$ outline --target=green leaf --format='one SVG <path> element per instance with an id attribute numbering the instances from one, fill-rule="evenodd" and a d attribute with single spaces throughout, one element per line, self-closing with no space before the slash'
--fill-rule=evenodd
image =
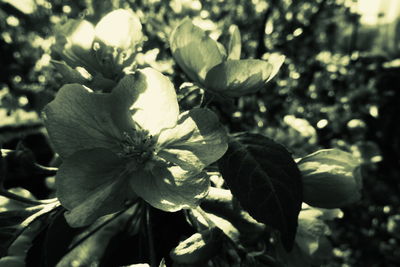
<path id="1" fill-rule="evenodd" d="M 24 227 L 20 224 L 31 215 L 37 211 L 33 209 L 21 209 L 17 210 L 7 211 L 0 213 L 0 257 L 6 256 L 10 245 L 12 244 Z"/>
<path id="2" fill-rule="evenodd" d="M 25 266 L 28 262 L 27 258 L 27 254 L 33 243 L 36 237 L 43 229 L 43 225 L 44 225 L 42 220 L 35 220 L 18 233 L 16 237 L 15 236 L 7 249 L 7 256 L 2 257 L 0 260 L 0 266 Z"/>
<path id="3" fill-rule="evenodd" d="M 0 258 L 7 255 L 12 256 L 18 256 L 13 254 L 19 246 L 19 242 L 24 238 L 19 239 L 25 232 L 30 233 L 33 231 L 36 234 L 38 230 L 36 229 L 40 226 L 44 224 L 42 223 L 47 220 L 47 215 L 59 205 L 55 202 L 55 203 L 44 204 L 24 209 L 2 212 L 0 218 Z M 32 237 L 30 240 L 35 237 L 30 236 Z"/>
<path id="4" fill-rule="evenodd" d="M 264 136 L 257 134 L 244 133 L 238 135 L 230 140 L 228 151 L 219 161 L 220 170 L 232 193 L 239 201 L 243 208 L 248 211 L 253 218 L 280 231 L 283 244 L 287 250 L 291 250 L 294 240 L 296 232 L 298 215 L 301 209 L 302 197 L 302 185 L 300 173 L 290 154 L 283 146 Z"/>
<path id="5" fill-rule="evenodd" d="M 266 61 L 253 59 L 249 59 L 245 60 L 229 60 L 218 65 L 212 68 L 207 74 L 205 81 L 206 88 L 215 92 L 231 97 L 236 97 L 255 92 L 264 87 L 266 83 L 271 77 L 273 69 L 273 65 Z"/>
<path id="6" fill-rule="evenodd" d="M 241 37 L 240 32 L 237 26 L 235 25 L 231 25 L 229 28 L 229 36 L 228 51 L 228 55 L 227 59 L 230 60 L 238 60 L 240 59 L 241 51 Z"/>
<path id="7" fill-rule="evenodd" d="M 38 211 L 38 207 L 34 207 L 30 208 L 24 209 L 5 211 L 0 213 L 0 228 L 5 227 L 7 227 L 19 224 L 22 222 L 31 215 Z"/>

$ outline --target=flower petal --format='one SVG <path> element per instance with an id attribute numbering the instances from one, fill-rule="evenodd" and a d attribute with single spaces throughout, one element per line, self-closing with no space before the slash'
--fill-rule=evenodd
<path id="1" fill-rule="evenodd" d="M 122 133 L 133 127 L 133 123 L 128 115 L 127 110 L 123 110 L 122 100 L 110 94 L 105 94 L 95 93 L 83 86 L 78 84 L 67 84 L 60 89 L 55 99 L 44 108 L 44 122 L 55 150 L 61 157 L 65 158 L 79 150 L 101 147 L 109 149 L 116 152 L 120 149 L 119 142 L 122 138 Z"/>
<path id="2" fill-rule="evenodd" d="M 57 196 L 64 207 L 70 211 L 66 214 L 66 218 L 70 225 L 74 227 L 80 227 L 91 223 L 101 216 L 121 210 L 124 206 L 125 201 L 136 197 L 135 193 L 126 185 L 127 179 L 124 175 L 125 162 L 112 152 L 101 148 L 96 149 L 83 150 L 76 153 L 64 160 L 56 176 Z"/>
<path id="3" fill-rule="evenodd" d="M 170 38 L 170 45 L 172 53 L 177 63 L 192 80 L 201 84 L 203 83 L 207 73 L 210 69 L 224 60 L 224 56 L 220 52 L 217 45 L 217 42 L 212 39 L 200 28 L 196 26 L 187 18 L 182 21 L 173 31 Z"/>
<path id="4" fill-rule="evenodd" d="M 137 194 L 154 207 L 166 211 L 173 212 L 185 208 L 194 208 L 200 203 L 198 202 L 207 195 L 209 186 L 209 180 L 207 176 L 202 173 L 194 175 L 190 172 L 184 170 L 177 166 L 167 168 L 156 163 L 151 167 L 136 173 L 134 175 L 130 180 L 130 184 L 132 188 Z"/>
<path id="5" fill-rule="evenodd" d="M 138 17 L 130 10 L 119 9 L 111 12 L 104 16 L 95 27 L 95 31 L 96 39 L 100 41 L 109 46 L 115 47 L 119 48 L 123 50 L 130 49 L 134 49 L 139 42 L 142 38 L 142 26 Z"/>
<path id="6" fill-rule="evenodd" d="M 125 101 L 125 106 L 131 111 L 133 120 L 144 129 L 149 131 L 149 134 L 156 135 L 163 129 L 173 127 L 176 123 L 179 113 L 179 108 L 176 93 L 173 85 L 168 78 L 161 73 L 151 68 L 147 68 L 137 71 L 134 75 L 130 75 L 125 77 L 114 90 L 113 93 L 119 97 L 120 101 Z"/>
<path id="7" fill-rule="evenodd" d="M 70 65 L 74 67 L 83 66 L 88 69 L 89 72 L 94 72 L 96 67 L 96 63 L 92 53 L 92 46 L 95 34 L 94 27 L 90 22 L 83 20 L 69 19 L 66 23 L 61 25 L 57 25 L 56 28 L 55 35 L 56 41 L 52 49 L 59 54 Z"/>
<path id="8" fill-rule="evenodd" d="M 158 141 L 161 147 L 158 155 L 163 158 L 178 165 L 186 170 L 200 171 L 206 166 L 214 162 L 224 155 L 227 149 L 227 134 L 224 128 L 219 122 L 218 117 L 209 109 L 198 108 L 182 113 L 178 121 L 178 125 L 174 128 L 163 131 L 160 135 Z"/>
<path id="9" fill-rule="evenodd" d="M 238 60 L 240 59 L 241 51 L 241 37 L 240 32 L 237 26 L 235 25 L 231 25 L 229 28 L 229 33 L 230 37 L 228 45 L 228 60 Z"/>
<path id="10" fill-rule="evenodd" d="M 253 59 L 249 59 L 245 60 L 229 60 L 218 65 L 212 68 L 207 74 L 205 82 L 207 88 L 216 92 L 221 93 L 226 96 L 235 97 L 250 93 L 254 93 L 260 89 L 272 78 L 272 74 L 277 74 L 276 66 L 266 61 Z"/>

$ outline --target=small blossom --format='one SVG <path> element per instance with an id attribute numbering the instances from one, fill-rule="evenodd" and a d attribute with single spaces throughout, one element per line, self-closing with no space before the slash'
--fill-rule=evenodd
<path id="1" fill-rule="evenodd" d="M 135 53 L 142 40 L 142 27 L 138 17 L 130 10 L 119 9 L 109 13 L 101 19 L 96 26 L 85 20 L 79 19 L 71 19 L 56 29 L 56 43 L 52 48 L 72 67 L 83 67 L 95 77 L 100 74 L 109 79 L 116 79 L 123 75 L 124 68 L 129 67 L 133 64 Z"/>
<path id="2" fill-rule="evenodd" d="M 240 60 L 240 34 L 237 28 L 231 28 L 231 39 L 228 45 L 228 51 L 219 43 L 210 38 L 203 30 L 193 24 L 189 19 L 184 19 L 173 31 L 170 38 L 170 45 L 172 53 L 177 63 L 191 80 L 200 84 L 206 89 L 218 94 L 226 96 L 233 97 L 255 92 L 262 88 L 266 83 L 274 77 L 282 64 L 284 60 L 284 56 L 271 56 L 268 61 L 254 59 Z"/>
<path id="3" fill-rule="evenodd" d="M 362 182 L 358 160 L 348 153 L 337 149 L 324 149 L 311 154 L 303 158 L 298 162 L 298 166 L 302 174 L 303 180 L 303 190 L 304 202 L 312 206 L 323 208 L 337 208 L 354 203 L 361 198 L 360 190 Z"/>
<path id="4" fill-rule="evenodd" d="M 175 90 L 171 82 L 160 73 L 150 68 L 146 68 L 123 78 L 111 93 L 95 93 L 80 84 L 68 84 L 62 87 L 53 101 L 44 108 L 45 125 L 54 148 L 63 160 L 56 177 L 57 195 L 61 203 L 70 211 L 66 216 L 69 223 L 74 226 L 86 225 L 103 215 L 121 210 L 126 201 L 140 197 L 153 206 L 166 211 L 174 211 L 195 206 L 208 193 L 209 181 L 202 171 L 206 166 L 219 159 L 227 150 L 227 139 L 225 130 L 219 122 L 217 116 L 208 109 L 198 108 L 179 114 L 179 110 Z"/>

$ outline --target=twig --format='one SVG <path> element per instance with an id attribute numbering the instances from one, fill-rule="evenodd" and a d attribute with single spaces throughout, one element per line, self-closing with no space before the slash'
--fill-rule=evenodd
<path id="1" fill-rule="evenodd" d="M 31 205 L 38 205 L 50 203 L 47 201 L 33 200 L 26 198 L 23 197 L 8 191 L 4 190 L 0 190 L 0 196 L 4 196 L 4 197 L 18 201 L 24 203 Z"/>
<path id="2" fill-rule="evenodd" d="M 150 266 L 153 267 L 157 267 L 157 263 L 154 246 L 154 242 L 152 228 L 150 214 L 150 208 L 147 204 L 146 213 L 146 227 L 148 240 L 150 259 Z"/>

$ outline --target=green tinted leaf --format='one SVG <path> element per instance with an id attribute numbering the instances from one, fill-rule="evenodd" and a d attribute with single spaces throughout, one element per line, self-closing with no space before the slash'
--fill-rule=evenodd
<path id="1" fill-rule="evenodd" d="M 24 209 L 14 210 L 2 212 L 0 214 L 0 227 L 6 227 L 18 224 L 20 223 L 31 215 L 38 211 L 38 209 L 34 209 L 30 208 L 31 209 Z"/>
<path id="2" fill-rule="evenodd" d="M 238 135 L 230 140 L 228 151 L 219 161 L 220 170 L 232 193 L 239 201 L 243 208 L 248 211 L 253 218 L 274 228 L 280 231 L 283 244 L 288 251 L 292 248 L 296 232 L 298 215 L 301 209 L 302 197 L 302 186 L 300 173 L 296 165 L 288 151 L 282 146 L 276 143 L 272 140 L 262 135 L 245 133 Z"/>
<path id="3" fill-rule="evenodd" d="M 59 205 L 56 203 L 51 203 L 25 209 L 27 210 L 18 210 L 1 213 L 2 215 L 0 219 L 1 223 L 0 232 L 0 257 L 7 255 L 16 256 L 10 252 L 17 251 L 20 244 L 17 242 L 23 242 L 24 244 L 23 238 L 18 241 L 18 238 L 27 230 L 30 236 L 32 230 L 36 235 L 37 231 L 37 228 L 41 226 L 43 222 L 47 220 L 47 215 Z"/>
<path id="4" fill-rule="evenodd" d="M 241 51 L 241 39 L 240 32 L 237 26 L 235 25 L 231 25 L 229 28 L 229 34 L 230 36 L 228 46 L 228 60 L 238 60 L 240 59 Z"/>
<path id="5" fill-rule="evenodd" d="M 214 67 L 208 72 L 205 80 L 206 88 L 224 95 L 226 96 L 235 97 L 255 92 L 261 89 L 266 83 L 269 80 L 273 70 L 273 66 L 267 61 L 251 59 L 245 60 L 229 60 Z"/>
<path id="6" fill-rule="evenodd" d="M 222 62 L 224 58 L 219 49 L 216 41 L 212 40 L 203 30 L 193 24 L 189 19 L 184 19 L 173 31 L 170 38 L 170 45 L 172 53 L 176 61 L 179 65 L 189 77 L 191 79 L 195 82 L 202 84 L 209 69 Z"/>
<path id="7" fill-rule="evenodd" d="M 7 253 L 9 247 L 24 227 L 21 224 L 24 220 L 37 211 L 33 209 L 21 209 L 17 210 L 7 211 L 0 213 L 0 257 L 5 256 Z"/>

